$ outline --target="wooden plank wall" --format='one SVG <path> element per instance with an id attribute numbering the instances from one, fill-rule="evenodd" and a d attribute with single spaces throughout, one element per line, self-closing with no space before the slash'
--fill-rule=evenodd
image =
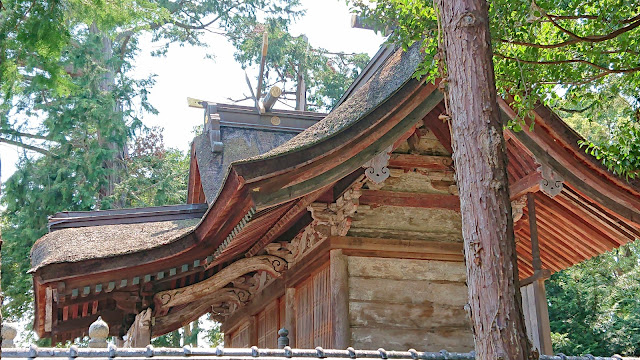
<path id="1" fill-rule="evenodd" d="M 295 346 L 298 348 L 314 348 L 318 346 L 325 348 L 332 348 L 332 321 L 330 301 L 330 273 L 328 264 L 309 277 L 309 278 L 296 287 L 296 342 Z"/>
<path id="2" fill-rule="evenodd" d="M 452 351 L 473 351 L 473 337 L 466 313 L 463 308 L 467 301 L 467 291 L 465 283 L 465 268 L 463 263 L 428 260 L 400 259 L 348 256 L 349 280 L 349 310 L 352 341 L 352 346 L 360 349 L 376 349 L 380 347 L 390 350 L 406 350 L 413 348 L 423 351 L 438 351 L 443 348 Z"/>

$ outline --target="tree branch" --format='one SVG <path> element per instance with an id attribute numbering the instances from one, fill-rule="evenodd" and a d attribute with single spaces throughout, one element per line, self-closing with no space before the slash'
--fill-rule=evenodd
<path id="1" fill-rule="evenodd" d="M 538 61 L 526 60 L 503 55 L 498 53 L 494 53 L 495 56 L 501 58 L 509 60 L 517 61 L 522 63 L 538 65 L 556 65 L 565 64 L 580 63 L 585 64 L 598 69 L 606 73 L 630 73 L 640 71 L 640 67 L 631 68 L 623 69 L 610 69 L 605 67 L 586 60 L 578 59 L 561 60 L 549 61 Z"/>
<path id="2" fill-rule="evenodd" d="M 57 156 L 45 149 L 35 146 L 8 139 L 0 137 L 0 143 L 5 143 L 33 151 L 46 155 L 53 156 L 51 157 L 57 158 Z"/>
<path id="3" fill-rule="evenodd" d="M 596 43 L 610 40 L 622 34 L 632 30 L 640 26 L 640 15 L 636 15 L 635 17 L 628 19 L 630 24 L 622 27 L 610 33 L 603 35 L 580 36 L 564 28 L 554 21 L 553 16 L 547 14 L 546 16 L 553 25 L 561 31 L 573 38 L 573 39 L 553 44 L 540 44 L 525 42 L 502 39 L 499 41 L 516 45 L 532 47 L 536 48 L 549 49 L 558 48 L 582 42 Z"/>
<path id="4" fill-rule="evenodd" d="M 45 136 L 34 134 L 25 133 L 9 129 L 5 129 L 5 130 L 0 129 L 0 134 L 14 135 L 14 136 L 31 138 L 35 139 L 46 140 L 50 141 L 50 139 L 49 139 Z"/>

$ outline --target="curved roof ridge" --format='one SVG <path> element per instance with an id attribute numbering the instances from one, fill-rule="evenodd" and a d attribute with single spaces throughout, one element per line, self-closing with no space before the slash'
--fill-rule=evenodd
<path id="1" fill-rule="evenodd" d="M 246 159 L 235 161 L 230 165 L 253 162 L 265 159 L 272 158 L 289 153 L 302 150 L 337 134 L 345 130 L 372 111 L 395 93 L 407 82 L 412 78 L 420 62 L 425 58 L 421 50 L 421 43 L 417 42 L 405 51 L 399 49 L 385 61 L 370 79 L 341 104 L 330 112 L 326 117 L 283 144 L 263 154 Z"/>

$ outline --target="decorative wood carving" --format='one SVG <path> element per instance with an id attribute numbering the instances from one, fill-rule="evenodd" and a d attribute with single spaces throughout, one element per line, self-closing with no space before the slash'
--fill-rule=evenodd
<path id="1" fill-rule="evenodd" d="M 270 255 L 261 255 L 236 261 L 213 276 L 203 281 L 186 287 L 164 291 L 160 292 L 153 297 L 156 304 L 156 312 L 162 313 L 174 306 L 186 304 L 193 302 L 209 294 L 222 288 L 239 277 L 253 272 L 262 271 L 266 272 L 273 277 L 280 277 L 281 273 L 287 268 L 287 263 L 283 258 Z"/>
<path id="2" fill-rule="evenodd" d="M 538 168 L 538 172 L 542 174 L 542 178 L 540 181 L 540 190 L 547 195 L 552 198 L 559 194 L 562 191 L 564 179 L 548 165 L 543 164 Z"/>
<path id="3" fill-rule="evenodd" d="M 527 198 L 525 194 L 517 199 L 512 201 L 511 202 L 513 220 L 514 224 L 520 220 L 522 218 L 523 214 L 523 210 L 524 208 L 527 204 Z"/>
<path id="4" fill-rule="evenodd" d="M 198 318 L 204 313 L 211 312 L 212 317 L 218 321 L 224 321 L 230 313 L 230 309 L 233 305 L 237 308 L 244 306 L 252 298 L 252 294 L 248 290 L 232 287 L 226 287 L 198 300 L 188 306 L 177 309 L 173 309 L 169 315 L 155 318 L 155 323 L 153 328 L 154 334 L 158 334 L 165 333 L 169 329 L 176 324 L 182 324 L 191 322 Z"/>
<path id="5" fill-rule="evenodd" d="M 375 183 L 381 183 L 389 177 L 390 173 L 388 167 L 390 156 L 390 154 L 393 150 L 391 146 L 382 152 L 366 162 L 362 167 L 366 169 L 365 174 L 367 178 Z"/>
<path id="6" fill-rule="evenodd" d="M 323 203 L 313 203 L 307 208 L 311 213 L 313 220 L 310 224 L 289 243 L 273 243 L 268 245 L 265 249 L 269 254 L 281 257 L 287 260 L 290 267 L 302 258 L 314 248 L 318 244 L 331 236 L 345 236 L 351 225 L 351 216 L 356 212 L 361 194 L 362 182 L 357 182 L 333 203 L 329 204 Z"/>
<path id="7" fill-rule="evenodd" d="M 127 332 L 123 347 L 130 348 L 140 348 L 145 347 L 150 344 L 151 338 L 151 330 L 152 310 L 148 308 L 137 314 L 133 323 Z"/>

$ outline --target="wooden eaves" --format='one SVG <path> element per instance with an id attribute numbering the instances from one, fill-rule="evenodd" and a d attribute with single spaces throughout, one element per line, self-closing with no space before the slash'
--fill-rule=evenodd
<path id="1" fill-rule="evenodd" d="M 35 327 L 40 335 L 50 335 L 44 332 L 46 289 L 55 289 L 58 297 L 73 298 L 73 289 L 90 289 L 86 296 L 78 295 L 65 306 L 80 306 L 113 298 L 107 291 L 98 291 L 121 279 L 138 279 L 137 286 L 112 289 L 126 291 L 141 290 L 144 297 L 137 300 L 138 307 L 152 305 L 153 294 L 164 290 L 184 287 L 207 279 L 238 259 L 255 255 L 269 242 L 290 238 L 305 225 L 308 204 L 315 201 L 335 201 L 359 174 L 363 163 L 413 133 L 417 122 L 422 121 L 438 138 L 444 147 L 452 152 L 448 126 L 438 119 L 436 112 L 442 111 L 442 95 L 433 84 L 413 79 L 412 75 L 422 56 L 416 45 L 407 52 L 397 51 L 375 70 L 374 74 L 324 120 L 311 127 L 284 145 L 260 156 L 232 163 L 220 192 L 194 230 L 164 246 L 107 259 L 91 259 L 77 263 L 56 263 L 35 269 L 36 320 Z M 551 271 L 557 271 L 640 237 L 640 192 L 638 186 L 617 177 L 577 146 L 578 135 L 546 108 L 537 107 L 535 131 L 505 132 L 513 201 L 528 193 L 533 193 L 538 213 L 542 266 Z M 521 278 L 533 275 L 532 259 L 527 210 L 523 208 L 523 218 L 516 225 L 518 259 Z M 548 166 L 564 177 L 564 189 L 552 199 L 540 191 L 540 165 Z M 160 320 L 159 335 L 179 327 L 188 318 L 201 315 L 190 311 L 185 318 L 184 311 Z M 500 100 L 504 117 L 516 116 L 507 103 Z M 362 194 L 370 202 L 381 201 L 379 193 Z M 411 159 L 404 157 L 393 159 L 399 167 Z M 456 208 L 449 198 L 438 200 L 450 208 Z M 419 201 L 415 199 L 395 199 L 395 201 Z"/>

